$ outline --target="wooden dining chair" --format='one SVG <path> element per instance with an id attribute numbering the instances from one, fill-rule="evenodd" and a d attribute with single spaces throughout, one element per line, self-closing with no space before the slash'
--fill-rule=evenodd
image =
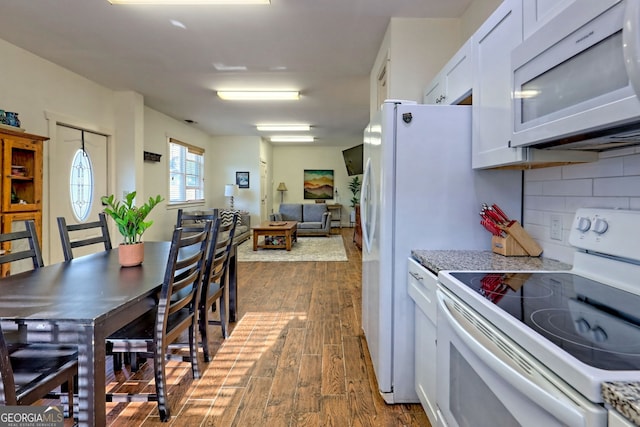
<path id="1" fill-rule="evenodd" d="M 149 358 L 153 358 L 156 394 L 137 394 L 107 393 L 107 401 L 157 401 L 159 414 L 162 421 L 170 420 L 170 409 L 168 401 L 165 367 L 166 360 L 170 355 L 168 348 L 170 344 L 179 340 L 184 332 L 188 330 L 189 340 L 189 352 L 193 377 L 200 378 L 200 371 L 197 342 L 199 303 L 202 287 L 202 275 L 212 227 L 211 221 L 207 221 L 199 232 L 187 233 L 181 228 L 174 229 L 165 275 L 157 303 L 148 313 L 138 318 L 123 328 L 109 336 L 106 341 L 107 354 L 122 353 L 132 353 Z"/>
<path id="2" fill-rule="evenodd" d="M 221 218 L 216 240 L 212 239 L 211 245 L 206 259 L 203 279 L 202 294 L 200 301 L 200 308 L 199 321 L 203 347 L 204 359 L 208 363 L 211 359 L 208 344 L 208 325 L 220 325 L 223 338 L 227 338 L 229 334 L 229 315 L 228 272 L 230 257 L 233 246 L 233 240 L 238 219 L 238 215 L 235 213 L 230 223 L 223 224 Z M 219 320 L 210 319 L 212 313 L 218 311 Z"/>
<path id="3" fill-rule="evenodd" d="M 74 258 L 73 251 L 74 248 L 97 244 L 102 244 L 105 250 L 110 250 L 112 247 L 105 213 L 99 213 L 99 219 L 95 221 L 77 224 L 73 224 L 67 225 L 65 217 L 58 217 L 57 220 L 65 262 Z M 85 232 L 88 230 L 94 230 L 99 231 L 100 235 L 82 239 L 71 239 L 70 233 L 76 234 L 76 232 Z"/>
<path id="4" fill-rule="evenodd" d="M 5 252 L 0 255 L 0 264 L 4 264 L 30 258 L 32 259 L 33 268 L 39 268 L 44 266 L 44 264 L 34 220 L 28 220 L 24 222 L 25 226 L 25 230 L 12 232 L 8 233 L 0 234 L 0 244 Z M 19 241 L 26 241 L 29 247 L 24 249 L 19 248 Z"/>
<path id="5" fill-rule="evenodd" d="M 8 264 L 13 262 L 27 259 L 31 259 L 33 268 L 42 268 L 44 264 L 35 224 L 33 220 L 24 221 L 25 229 L 9 233 L 0 234 L 0 245 L 5 252 L 0 255 L 0 265 Z M 21 341 L 26 340 L 26 325 L 23 323 L 18 323 L 11 321 L 0 322 L 5 329 L 5 333 L 10 341 Z M 10 270 L 3 270 L 6 275 L 10 274 Z"/>
<path id="6" fill-rule="evenodd" d="M 73 416 L 74 379 L 77 375 L 78 363 L 78 352 L 76 347 L 71 345 L 12 343 L 7 342 L 0 324 L 0 405 L 30 405 L 44 398 L 59 398 L 59 393 L 51 394 L 61 387 L 66 387 L 67 405 L 65 409 L 69 417 Z"/>

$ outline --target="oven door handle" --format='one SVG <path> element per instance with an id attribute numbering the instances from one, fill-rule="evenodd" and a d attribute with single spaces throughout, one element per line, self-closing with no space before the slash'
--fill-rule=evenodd
<path id="1" fill-rule="evenodd" d="M 497 375 L 521 392 L 542 408 L 567 425 L 576 426 L 586 426 L 586 414 L 579 409 L 586 409 L 579 401 L 586 403 L 586 399 L 580 395 L 566 387 L 561 390 L 539 372 L 537 368 L 531 366 L 533 372 L 529 374 L 530 379 L 525 377 L 523 368 L 519 369 L 512 367 L 518 363 L 509 355 L 505 353 L 499 346 L 495 345 L 494 352 L 488 349 L 474 337 L 475 336 L 461 325 L 451 312 L 444 299 L 450 299 L 439 290 L 438 301 L 441 312 L 445 315 L 446 320 L 458 336 L 468 347 L 475 354 Z M 481 322 L 483 326 L 492 329 L 486 322 Z M 570 399 L 565 395 L 571 395 Z M 517 352 L 522 357 L 521 352 Z"/>

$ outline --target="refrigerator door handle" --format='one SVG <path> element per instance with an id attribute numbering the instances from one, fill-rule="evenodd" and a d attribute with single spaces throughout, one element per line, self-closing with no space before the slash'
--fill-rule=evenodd
<path id="1" fill-rule="evenodd" d="M 377 213 L 377 207 L 375 181 L 373 176 L 373 172 L 371 164 L 371 158 L 368 158 L 366 162 L 361 189 L 360 201 L 361 211 L 361 226 L 365 245 L 367 252 L 371 252 L 375 231 L 375 225 Z"/>

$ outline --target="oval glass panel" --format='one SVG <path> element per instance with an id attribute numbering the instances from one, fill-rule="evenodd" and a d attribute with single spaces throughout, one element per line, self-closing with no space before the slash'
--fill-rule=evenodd
<path id="1" fill-rule="evenodd" d="M 80 221 L 86 220 L 91 208 L 92 203 L 93 185 L 93 168 L 88 153 L 80 149 L 76 151 L 73 159 L 70 174 L 70 199 L 73 212 L 76 218 Z"/>

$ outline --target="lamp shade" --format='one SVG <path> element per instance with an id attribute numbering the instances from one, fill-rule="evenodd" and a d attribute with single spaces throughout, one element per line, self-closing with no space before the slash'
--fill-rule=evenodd
<path id="1" fill-rule="evenodd" d="M 227 197 L 232 197 L 236 195 L 237 193 L 237 185 L 233 184 L 226 184 L 225 186 L 225 190 L 224 195 Z"/>
<path id="2" fill-rule="evenodd" d="M 280 182 L 277 188 L 277 191 L 287 191 L 287 188 L 284 182 Z"/>

